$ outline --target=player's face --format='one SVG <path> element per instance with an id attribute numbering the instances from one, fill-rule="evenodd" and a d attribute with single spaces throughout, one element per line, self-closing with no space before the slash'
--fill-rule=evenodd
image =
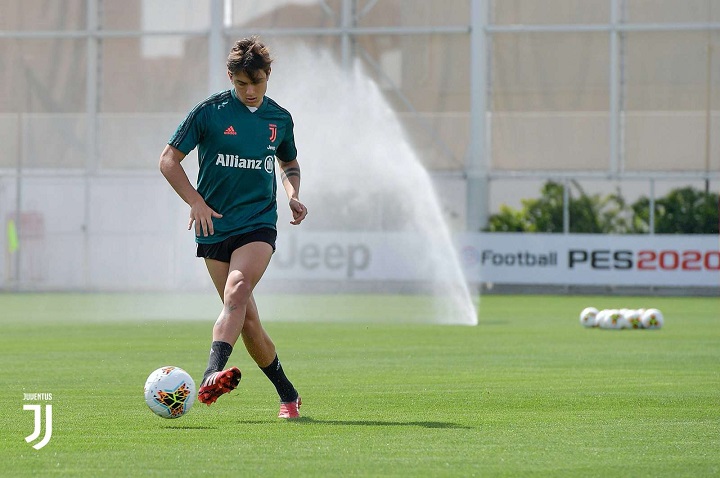
<path id="1" fill-rule="evenodd" d="M 258 71 L 254 82 L 247 74 L 242 72 L 233 74 L 228 72 L 229 77 L 234 86 L 238 98 L 247 106 L 254 107 L 258 107 L 262 104 L 263 98 L 267 89 L 267 74 L 263 71 Z"/>

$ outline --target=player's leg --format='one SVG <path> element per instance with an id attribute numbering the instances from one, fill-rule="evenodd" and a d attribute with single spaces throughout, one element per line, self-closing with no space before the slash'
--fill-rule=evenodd
<path id="1" fill-rule="evenodd" d="M 242 338 L 248 352 L 275 387 L 281 401 L 279 418 L 298 418 L 301 400 L 297 391 L 286 375 L 276 353 L 275 345 L 260 322 L 258 310 L 252 294 L 246 310 L 245 322 L 242 333 Z"/>
<path id="2" fill-rule="evenodd" d="M 234 249 L 229 263 L 206 258 L 206 264 L 211 278 L 223 301 L 223 308 L 213 328 L 213 339 L 208 363 L 198 395 L 200 401 L 209 405 L 215 401 L 219 396 L 236 388 L 241 378 L 240 370 L 234 367 L 222 371 L 244 326 L 247 308 L 253 289 L 264 273 L 272 254 L 272 246 L 264 242 L 253 242 Z"/>
<path id="3" fill-rule="evenodd" d="M 219 396 L 237 387 L 241 377 L 241 372 L 236 367 L 232 367 L 227 370 L 223 370 L 232 351 L 232 345 L 226 342 L 212 340 L 208 364 L 198 391 L 198 400 L 209 405 L 215 402 Z M 229 262 L 206 258 L 205 261 L 210 277 L 222 301 L 229 271 Z"/>
<path id="4" fill-rule="evenodd" d="M 213 340 L 222 340 L 234 346 L 242 331 L 244 326 L 247 309 L 252 299 L 252 292 L 266 270 L 273 252 L 272 246 L 265 242 L 253 242 L 236 249 L 232 253 L 223 295 L 223 308 L 213 329 Z"/>
<path id="5" fill-rule="evenodd" d="M 253 294 L 251 296 L 246 309 L 245 321 L 241 336 L 248 353 L 260 368 L 266 367 L 274 360 L 276 353 L 275 345 L 265 330 L 260 322 L 258 309 Z"/>

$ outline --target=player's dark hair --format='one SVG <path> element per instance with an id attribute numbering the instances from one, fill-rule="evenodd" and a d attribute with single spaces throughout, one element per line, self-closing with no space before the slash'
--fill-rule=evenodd
<path id="1" fill-rule="evenodd" d="M 259 71 L 264 71 L 268 76 L 270 73 L 272 60 L 268 48 L 261 42 L 257 36 L 253 36 L 236 41 L 227 58 L 227 69 L 231 74 L 245 73 L 251 80 L 256 81 L 257 77 Z"/>

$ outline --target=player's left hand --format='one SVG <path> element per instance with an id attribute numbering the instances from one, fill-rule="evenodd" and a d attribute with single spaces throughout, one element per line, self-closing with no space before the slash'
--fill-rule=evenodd
<path id="1" fill-rule="evenodd" d="M 307 215 L 307 208 L 297 199 L 292 198 L 289 202 L 290 209 L 293 215 L 293 220 L 289 222 L 294 225 L 299 225 L 304 219 Z"/>

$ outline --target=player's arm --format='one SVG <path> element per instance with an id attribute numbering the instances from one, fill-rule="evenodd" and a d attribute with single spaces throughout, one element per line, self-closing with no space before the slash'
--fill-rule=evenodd
<path id="1" fill-rule="evenodd" d="M 188 226 L 189 231 L 195 223 L 195 234 L 206 236 L 214 234 L 212 219 L 214 217 L 218 218 L 223 217 L 208 206 L 202 197 L 190 182 L 181 162 L 186 157 L 185 153 L 170 145 L 167 144 L 160 157 L 159 166 L 161 172 L 166 179 L 177 193 L 191 208 Z"/>
<path id="2" fill-rule="evenodd" d="M 300 180 L 301 178 L 299 162 L 296 159 L 288 162 L 278 161 L 281 169 L 281 180 L 289 200 L 289 204 L 293 217 L 291 224 L 298 225 L 303 221 L 307 214 L 307 208 L 299 201 Z"/>

